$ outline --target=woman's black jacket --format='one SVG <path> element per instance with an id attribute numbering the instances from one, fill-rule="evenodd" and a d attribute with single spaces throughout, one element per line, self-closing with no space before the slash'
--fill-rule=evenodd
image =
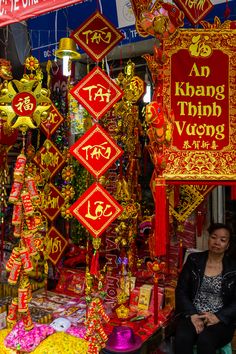
<path id="1" fill-rule="evenodd" d="M 193 304 L 193 301 L 202 281 L 208 255 L 208 250 L 203 252 L 195 252 L 190 254 L 187 259 L 180 274 L 175 292 L 176 312 L 177 315 L 182 315 L 187 317 L 198 312 Z M 223 308 L 215 313 L 220 320 L 226 324 L 236 324 L 236 261 L 228 256 L 226 254 L 223 259 L 222 286 L 222 290 Z"/>

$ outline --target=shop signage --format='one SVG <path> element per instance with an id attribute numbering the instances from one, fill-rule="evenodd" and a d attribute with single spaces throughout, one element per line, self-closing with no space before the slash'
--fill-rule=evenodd
<path id="1" fill-rule="evenodd" d="M 122 33 L 114 27 L 112 23 L 107 19 L 98 11 L 96 11 L 79 27 L 72 33 L 70 37 L 77 43 L 79 47 L 83 48 L 86 53 L 96 62 L 100 61 L 121 41 L 124 37 Z"/>
<path id="2" fill-rule="evenodd" d="M 168 56 L 164 69 L 164 103 L 168 109 L 173 111 L 175 117 L 172 142 L 171 147 L 166 149 L 168 163 L 163 175 L 167 180 L 236 180 L 236 166 L 235 162 L 236 154 L 235 128 L 236 120 L 236 102 L 233 98 L 236 93 L 234 81 L 236 67 L 235 52 L 236 31 L 231 29 L 218 31 L 213 29 L 204 30 L 181 30 L 175 38 L 164 41 L 164 49 Z"/>
<path id="3" fill-rule="evenodd" d="M 49 257 L 50 261 L 55 265 L 56 265 L 63 253 L 68 243 L 66 239 L 53 227 L 51 227 L 48 233 L 48 242 L 49 244 L 47 245 L 49 250 L 50 250 Z"/>
<path id="4" fill-rule="evenodd" d="M 97 178 L 104 174 L 107 170 L 123 153 L 123 151 L 109 135 L 98 124 L 94 124 L 75 144 L 70 147 L 70 153 L 92 174 Z"/>
<path id="5" fill-rule="evenodd" d="M 91 185 L 73 205 L 69 209 L 72 214 L 76 217 L 78 221 L 82 223 L 86 229 L 90 232 L 92 236 L 96 238 L 100 236 L 106 229 L 121 213 L 123 209 L 119 204 L 103 187 L 100 183 L 95 182 Z"/>
<path id="6" fill-rule="evenodd" d="M 6 1 L 2 0 L 0 3 L 0 26 L 2 27 L 10 24 L 15 22 L 19 22 L 28 18 L 38 16 L 45 13 L 64 7 L 77 3 L 84 1 L 82 0 L 52 0 L 48 1 L 42 0 L 10 0 Z"/>
<path id="7" fill-rule="evenodd" d="M 100 67 L 96 67 L 88 73 L 81 81 L 70 90 L 70 92 L 96 120 L 100 119 L 123 95 L 123 92 L 118 85 L 116 85 L 104 71 Z"/>

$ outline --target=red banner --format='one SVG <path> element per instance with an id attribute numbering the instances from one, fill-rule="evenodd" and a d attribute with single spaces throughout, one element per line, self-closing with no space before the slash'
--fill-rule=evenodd
<path id="1" fill-rule="evenodd" d="M 164 70 L 164 104 L 168 109 L 173 111 L 175 117 L 172 143 L 171 147 L 167 149 L 166 154 L 168 161 L 164 174 L 165 178 L 171 180 L 235 180 L 236 173 L 235 156 L 236 145 L 235 138 L 235 88 L 234 79 L 236 66 L 234 59 L 236 32 L 232 30 L 224 30 L 220 32 L 214 29 L 206 30 L 198 30 L 181 30 L 179 36 L 164 42 L 166 52 L 168 57 Z"/>
<path id="2" fill-rule="evenodd" d="M 35 17 L 45 13 L 78 3 L 84 0 L 52 0 L 48 1 L 42 0 L 9 0 L 7 1 L 0 1 L 0 27 L 1 27 L 33 17 Z"/>

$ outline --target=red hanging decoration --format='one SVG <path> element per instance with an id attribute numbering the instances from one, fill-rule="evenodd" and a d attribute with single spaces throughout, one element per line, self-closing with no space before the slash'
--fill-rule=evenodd
<path id="1" fill-rule="evenodd" d="M 206 199 L 198 206 L 196 214 L 196 226 L 197 236 L 200 237 L 201 237 L 203 229 L 204 224 L 206 219 L 207 209 L 207 201 Z"/>
<path id="2" fill-rule="evenodd" d="M 178 267 L 178 271 L 181 272 L 183 264 L 183 241 L 184 240 L 180 239 L 179 244 L 179 258 Z"/>
<path id="3" fill-rule="evenodd" d="M 167 229 L 168 217 L 167 203 L 166 190 L 166 183 L 164 178 L 157 178 L 156 180 L 155 193 L 155 201 L 156 199 L 155 208 L 155 247 L 154 252 L 156 257 L 166 255 L 167 243 L 167 233 L 168 227 Z"/>
<path id="4" fill-rule="evenodd" d="M 231 186 L 231 200 L 236 200 L 236 186 Z"/>
<path id="5" fill-rule="evenodd" d="M 228 0 L 226 0 L 226 5 L 224 13 L 225 20 L 226 19 L 230 16 L 231 11 L 228 3 Z"/>
<path id="6" fill-rule="evenodd" d="M 92 257 L 90 269 L 90 274 L 93 275 L 97 276 L 99 272 L 99 251 L 95 250 L 95 251 Z"/>

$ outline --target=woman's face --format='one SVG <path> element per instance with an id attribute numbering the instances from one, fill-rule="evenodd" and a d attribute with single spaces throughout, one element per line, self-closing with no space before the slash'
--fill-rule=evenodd
<path id="1" fill-rule="evenodd" d="M 208 246 L 209 251 L 210 251 L 217 254 L 221 254 L 225 252 L 228 249 L 229 245 L 230 236 L 229 231 L 223 228 L 221 228 L 214 231 L 209 235 Z"/>

